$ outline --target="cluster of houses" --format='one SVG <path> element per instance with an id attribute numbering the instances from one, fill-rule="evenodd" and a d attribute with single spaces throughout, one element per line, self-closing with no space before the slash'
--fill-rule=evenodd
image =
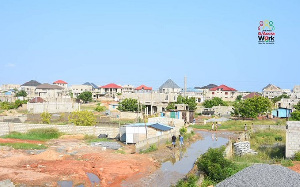
<path id="1" fill-rule="evenodd" d="M 243 99 L 250 98 L 259 95 L 272 99 L 286 93 L 290 98 L 284 98 L 277 103 L 278 108 L 292 109 L 294 105 L 300 101 L 300 85 L 295 86 L 293 90 L 283 89 L 271 84 L 262 89 L 262 93 L 252 92 L 242 92 L 226 85 L 220 85 L 210 84 L 202 87 L 186 88 L 183 89 L 176 84 L 173 80 L 169 79 L 161 85 L 158 90 L 153 90 L 151 86 L 141 85 L 136 87 L 132 85 L 120 85 L 113 83 L 101 86 L 88 82 L 81 85 L 73 85 L 69 86 L 67 82 L 60 80 L 55 81 L 51 84 L 45 83 L 41 83 L 35 80 L 29 81 L 21 85 L 13 84 L 5 84 L 1 86 L 0 99 L 2 101 L 12 101 L 16 98 L 14 96 L 16 91 L 24 90 L 27 94 L 27 98 L 31 101 L 28 103 L 41 103 L 46 102 L 55 104 L 57 110 L 58 103 L 64 104 L 73 102 L 73 98 L 77 98 L 82 93 L 87 91 L 91 92 L 94 100 L 112 100 L 112 110 L 116 109 L 119 101 L 129 98 L 137 99 L 141 103 L 146 106 L 144 113 L 152 115 L 158 113 L 164 112 L 170 102 L 176 102 L 179 95 L 187 97 L 194 97 L 197 103 L 200 103 L 218 96 L 225 101 L 234 101 L 237 97 L 241 95 Z M 80 106 L 69 106 L 68 111 L 77 110 Z M 180 110 L 188 110 L 187 106 L 175 106 Z M 40 108 L 45 108 L 45 103 L 44 106 Z"/>

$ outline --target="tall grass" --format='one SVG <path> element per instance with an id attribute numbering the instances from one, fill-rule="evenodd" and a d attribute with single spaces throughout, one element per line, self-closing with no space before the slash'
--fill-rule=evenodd
<path id="1" fill-rule="evenodd" d="M 149 146 L 151 147 L 147 148 L 149 149 L 141 150 L 140 153 L 147 153 L 152 152 L 158 150 L 157 146 L 155 145 L 157 144 L 153 144 Z"/>
<path id="2" fill-rule="evenodd" d="M 11 132 L 10 134 L 4 136 L 4 138 L 22 139 L 27 140 L 33 140 L 46 141 L 52 139 L 59 138 L 62 134 L 57 129 L 53 128 L 43 128 L 39 129 L 32 129 L 30 130 L 26 133 L 15 132 Z"/>

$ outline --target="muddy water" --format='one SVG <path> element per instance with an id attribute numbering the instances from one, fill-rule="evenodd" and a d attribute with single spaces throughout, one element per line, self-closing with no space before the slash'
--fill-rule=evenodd
<path id="1" fill-rule="evenodd" d="M 133 184 L 128 183 L 124 182 L 121 186 L 154 186 L 167 187 L 173 184 L 176 184 L 176 182 L 185 176 L 192 168 L 196 160 L 200 155 L 204 153 L 210 148 L 216 148 L 227 144 L 228 138 L 223 137 L 228 137 L 232 134 L 227 132 L 222 133 L 222 132 L 215 133 L 200 131 L 196 131 L 196 133 L 200 133 L 203 139 L 196 142 L 192 144 L 186 148 L 183 145 L 183 148 L 178 147 L 174 149 L 170 159 L 162 164 L 161 168 L 154 173 L 149 176 L 143 178 Z"/>

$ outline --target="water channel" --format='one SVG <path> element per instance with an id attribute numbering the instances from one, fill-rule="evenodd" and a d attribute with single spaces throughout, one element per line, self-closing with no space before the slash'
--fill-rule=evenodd
<path id="1" fill-rule="evenodd" d="M 168 187 L 173 184 L 176 184 L 176 182 L 185 176 L 193 167 L 194 163 L 199 156 L 204 153 L 210 148 L 216 148 L 227 144 L 229 138 L 224 138 L 233 135 L 229 132 L 221 132 L 215 133 L 203 131 L 196 131 L 196 133 L 200 133 L 203 138 L 202 140 L 199 140 L 193 143 L 187 148 L 179 148 L 175 149 L 170 159 L 166 162 L 162 163 L 161 168 L 154 173 L 148 176 L 141 179 L 134 184 L 130 184 L 125 182 L 121 186 L 139 186 Z"/>

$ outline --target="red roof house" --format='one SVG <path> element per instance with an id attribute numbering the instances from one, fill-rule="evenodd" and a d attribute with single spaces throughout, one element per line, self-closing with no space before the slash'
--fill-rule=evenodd
<path id="1" fill-rule="evenodd" d="M 261 96 L 260 94 L 256 92 L 253 92 L 243 97 L 243 99 L 254 98 L 252 97 L 258 96 L 256 97 Z"/>
<path id="2" fill-rule="evenodd" d="M 54 84 L 68 84 L 68 83 L 62 80 L 58 80 L 54 82 L 52 83 Z"/>
<path id="3" fill-rule="evenodd" d="M 107 85 L 100 87 L 103 88 L 110 88 L 117 89 L 121 89 L 122 87 L 113 83 L 108 84 Z"/>
<path id="4" fill-rule="evenodd" d="M 152 90 L 152 87 L 148 87 L 144 85 L 140 85 L 140 86 L 135 88 L 135 90 Z"/>
<path id="5" fill-rule="evenodd" d="M 40 97 L 36 97 L 32 99 L 28 102 L 31 103 L 42 103 L 46 101 Z"/>
<path id="6" fill-rule="evenodd" d="M 225 91 L 238 91 L 236 89 L 229 87 L 225 85 L 221 85 L 210 89 L 210 91 L 218 91 L 216 90 Z"/>

